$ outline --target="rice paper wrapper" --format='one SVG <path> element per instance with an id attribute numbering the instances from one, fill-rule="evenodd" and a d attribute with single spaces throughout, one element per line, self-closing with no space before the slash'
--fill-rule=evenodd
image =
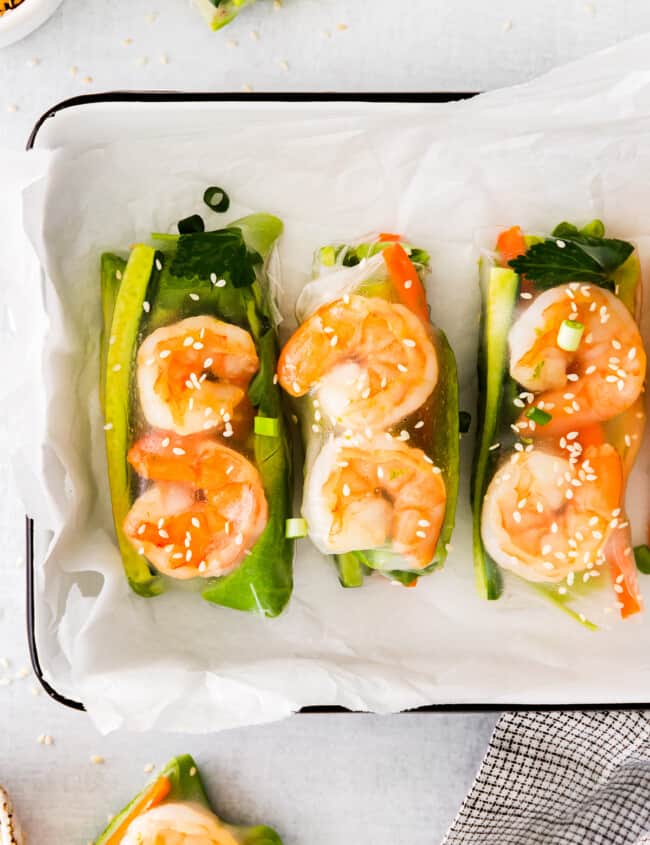
<path id="1" fill-rule="evenodd" d="M 386 712 L 428 704 L 638 702 L 649 699 L 648 616 L 590 633 L 515 582 L 495 604 L 481 601 L 474 591 L 468 494 L 472 435 L 465 437 L 457 528 L 446 566 L 411 590 L 394 587 L 383 579 L 369 579 L 362 590 L 342 590 L 331 564 L 305 540 L 298 542 L 293 600 L 281 618 L 269 620 L 210 606 L 182 588 L 147 601 L 132 594 L 122 573 L 111 522 L 97 379 L 100 314 L 98 259 L 103 250 L 119 250 L 201 208 L 200 198 L 206 185 L 223 184 L 234 200 L 227 219 L 263 210 L 283 218 L 281 307 L 289 332 L 296 298 L 309 277 L 313 250 L 324 243 L 344 242 L 351 233 L 378 230 L 402 232 L 432 255 L 428 292 L 434 322 L 446 332 L 458 359 L 462 409 L 475 411 L 479 299 L 475 231 L 518 224 L 528 231 L 546 231 L 562 220 L 604 219 L 608 233 L 637 243 L 646 279 L 650 274 L 650 195 L 644 174 L 650 172 L 650 38 L 644 37 L 520 87 L 457 104 L 351 108 L 325 106 L 317 111 L 260 110 L 265 132 L 238 107 L 223 105 L 215 113 L 215 132 L 192 132 L 191 111 L 185 115 L 182 133 L 140 139 L 132 132 L 125 140 L 92 148 L 65 148 L 51 162 L 47 176 L 24 193 L 25 228 L 45 270 L 44 289 L 38 275 L 4 286 L 8 304 L 36 303 L 18 316 L 17 335 L 41 354 L 27 357 L 20 384 L 21 416 L 38 422 L 13 429 L 12 437 L 26 510 L 36 518 L 41 657 L 60 688 L 84 701 L 94 722 L 103 733 L 119 728 L 202 732 L 282 718 L 305 704 L 330 704 Z M 635 542 L 646 542 L 650 487 L 647 441 L 632 478 L 629 499 Z M 644 336 L 650 334 L 650 309 L 643 311 Z M 229 221 L 206 214 L 209 228 Z"/>

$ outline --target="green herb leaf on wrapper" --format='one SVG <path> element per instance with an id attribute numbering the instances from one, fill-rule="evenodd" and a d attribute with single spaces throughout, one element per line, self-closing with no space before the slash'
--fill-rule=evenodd
<path id="1" fill-rule="evenodd" d="M 650 547 L 647 545 L 640 545 L 634 548 L 634 555 L 637 569 L 643 574 L 650 575 Z"/>
<path id="2" fill-rule="evenodd" d="M 248 249 L 241 230 L 235 227 L 228 227 L 217 231 L 181 234 L 178 239 L 176 250 L 170 269 L 171 275 L 183 279 L 209 279 L 216 276 L 214 283 L 223 278 L 237 288 L 248 287 L 256 280 L 255 268 L 263 262 L 259 253 Z"/>
<path id="3" fill-rule="evenodd" d="M 634 251 L 632 243 L 618 239 L 604 237 L 604 227 L 600 221 L 594 221 L 581 230 L 572 224 L 563 222 L 554 229 L 551 237 L 530 246 L 525 253 L 509 262 L 511 268 L 530 282 L 540 291 L 570 282 L 587 282 L 613 290 L 612 274 L 627 261 Z"/>

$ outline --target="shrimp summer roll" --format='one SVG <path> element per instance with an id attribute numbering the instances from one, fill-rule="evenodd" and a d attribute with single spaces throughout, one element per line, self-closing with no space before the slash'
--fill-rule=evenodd
<path id="1" fill-rule="evenodd" d="M 245 827 L 226 824 L 214 812 L 205 791 L 198 768 L 190 755 L 183 755 L 171 760 L 148 786 L 143 789 L 123 811 L 112 818 L 108 827 L 96 841 L 94 845 L 177 845 L 193 843 L 197 845 L 282 845 L 281 839 L 274 830 L 266 826 Z"/>
<path id="2" fill-rule="evenodd" d="M 641 299 L 640 265 L 633 244 L 606 236 L 600 220 L 581 228 L 563 222 L 547 237 L 527 236 L 516 226 L 500 234 L 494 252 L 481 261 L 483 315 L 479 365 L 479 429 L 473 474 L 473 534 L 476 580 L 482 596 L 494 600 L 502 594 L 502 570 L 515 574 L 585 624 L 592 625 L 585 613 L 632 615 L 642 609 L 629 526 L 625 511 L 625 486 L 642 440 L 645 421 L 643 396 L 647 360 L 636 319 Z"/>
<path id="3" fill-rule="evenodd" d="M 205 600 L 237 609 L 276 617 L 291 595 L 293 543 L 286 535 L 286 521 L 290 514 L 291 465 L 279 389 L 274 382 L 277 349 L 265 265 L 283 225 L 276 217 L 256 213 L 215 231 L 203 231 L 195 216 L 183 222 L 181 235 L 154 235 L 162 249 L 140 244 L 133 248 L 127 261 L 111 253 L 102 257 L 102 294 L 104 325 L 101 386 L 105 419 L 106 450 L 115 529 L 126 575 L 134 591 L 145 598 L 159 593 L 171 579 L 198 579 Z"/>
<path id="4" fill-rule="evenodd" d="M 409 586 L 444 563 L 453 527 L 459 475 L 459 427 L 458 390 L 455 359 L 445 335 L 430 322 L 424 283 L 428 272 L 429 256 L 393 235 L 380 235 L 377 239 L 354 244 L 325 246 L 315 255 L 314 280 L 305 286 L 296 305 L 299 326 L 282 351 L 278 366 L 279 383 L 297 402 L 307 451 L 302 513 L 309 536 L 319 550 L 335 558 L 343 587 L 361 586 L 365 575 L 375 570 L 392 580 Z"/>
<path id="5" fill-rule="evenodd" d="M 218 30 L 225 26 L 234 20 L 243 8 L 253 4 L 256 0 L 194 0 L 195 5 L 213 30 Z"/>

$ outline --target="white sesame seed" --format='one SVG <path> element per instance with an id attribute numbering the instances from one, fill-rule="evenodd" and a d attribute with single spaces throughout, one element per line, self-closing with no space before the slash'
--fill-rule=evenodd
<path id="1" fill-rule="evenodd" d="M 90 758 L 91 763 L 95 765 L 101 765 L 105 763 L 105 759 L 103 756 L 97 755 L 92 755 Z"/>
<path id="2" fill-rule="evenodd" d="M 182 456 L 186 454 L 185 450 L 183 448 L 179 447 L 173 447 L 172 450 L 173 454 L 177 455 L 178 456 Z"/>

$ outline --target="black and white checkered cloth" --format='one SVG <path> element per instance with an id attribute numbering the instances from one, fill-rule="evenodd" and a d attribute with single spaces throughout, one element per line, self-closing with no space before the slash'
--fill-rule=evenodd
<path id="1" fill-rule="evenodd" d="M 559 713 L 508 713 L 500 719 L 474 785 L 442 845 L 650 845 L 650 721 L 642 712 Z"/>

